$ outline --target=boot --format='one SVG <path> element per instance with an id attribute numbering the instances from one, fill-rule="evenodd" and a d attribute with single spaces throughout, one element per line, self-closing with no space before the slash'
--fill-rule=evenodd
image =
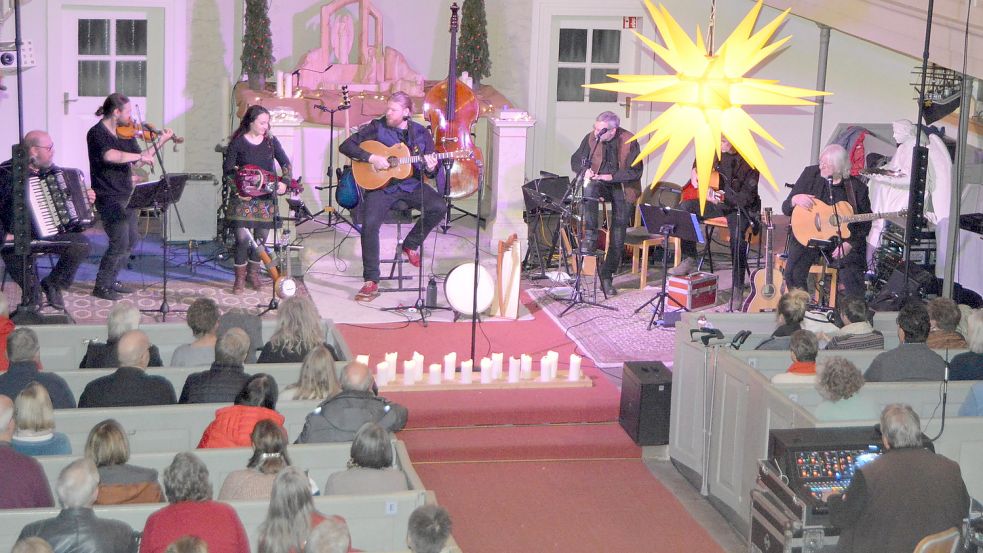
<path id="1" fill-rule="evenodd" d="M 241 265 L 234 265 L 234 270 L 235 278 L 232 290 L 232 293 L 238 295 L 244 293 L 247 268 L 245 263 Z"/>
<path id="2" fill-rule="evenodd" d="M 247 268 L 246 277 L 249 287 L 257 291 L 262 290 L 262 281 L 260 273 L 261 262 L 249 260 Z"/>

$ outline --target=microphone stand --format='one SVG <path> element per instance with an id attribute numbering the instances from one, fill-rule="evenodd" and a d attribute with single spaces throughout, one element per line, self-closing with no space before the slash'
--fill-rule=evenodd
<path id="1" fill-rule="evenodd" d="M 335 132 L 335 113 L 351 109 L 351 103 L 348 94 L 348 88 L 346 84 L 342 88 L 342 103 L 333 109 L 321 104 L 313 107 L 329 114 L 329 126 L 331 130 L 329 134 L 329 155 L 327 175 L 328 180 L 326 186 L 313 186 L 317 190 L 329 190 L 327 207 L 310 216 L 311 221 L 323 213 L 328 212 L 328 220 L 326 226 L 331 227 L 338 223 L 331 219 L 335 218 L 346 223 L 360 233 L 362 229 L 336 210 L 334 206 L 334 191 L 337 187 L 334 181 L 335 172 L 334 168 L 335 152 L 334 142 Z M 325 71 L 331 68 L 333 64 L 328 66 Z"/>
<path id="2" fill-rule="evenodd" d="M 834 217 L 836 224 L 836 229 L 838 240 L 838 244 L 836 247 L 842 248 L 844 241 L 840 224 L 840 216 L 838 212 L 837 206 L 833 196 L 833 189 L 832 176 L 826 178 L 829 201 L 833 209 Z M 824 271 L 820 278 L 820 282 L 825 283 L 826 273 L 825 275 L 825 267 Z M 823 301 L 821 296 L 821 307 L 828 307 L 828 301 Z M 830 290 L 827 295 L 830 299 L 835 291 Z M 841 179 L 841 186 L 846 186 Z M 840 259 L 844 259 L 847 255 L 843 255 Z M 827 267 L 828 268 L 829 262 L 827 258 Z"/>

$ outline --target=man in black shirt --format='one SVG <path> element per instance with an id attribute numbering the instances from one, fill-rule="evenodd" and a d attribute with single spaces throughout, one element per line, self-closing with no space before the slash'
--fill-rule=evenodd
<path id="1" fill-rule="evenodd" d="M 640 151 L 638 141 L 629 141 L 633 133 L 620 127 L 620 118 L 612 112 L 606 111 L 597 116 L 592 131 L 584 137 L 579 148 L 571 157 L 571 169 L 578 174 L 583 170 L 585 182 L 584 197 L 585 222 L 586 230 L 581 250 L 588 255 L 595 254 L 598 232 L 598 199 L 603 198 L 612 205 L 612 220 L 608 235 L 609 244 L 604 262 L 599 272 L 602 288 L 607 297 L 618 294 L 611 281 L 622 260 L 626 232 L 635 203 L 640 194 L 640 181 L 643 169 L 642 163 L 633 164 Z"/>
<path id="2" fill-rule="evenodd" d="M 51 271 L 40 283 L 49 304 L 60 309 L 65 308 L 61 292 L 73 283 L 79 265 L 89 254 L 90 246 L 86 237 L 80 233 L 71 232 L 59 233 L 40 241 L 32 224 L 32 253 L 50 253 L 58 256 L 58 261 Z M 47 132 L 33 129 L 24 136 L 30 159 L 28 167 L 29 175 L 43 180 L 56 175 L 61 170 L 53 163 L 54 144 Z M 27 308 L 36 308 L 40 303 L 37 269 L 33 263 L 33 258 L 28 257 L 25 265 L 21 256 L 15 255 L 12 247 L 4 247 L 0 252 L 9 275 L 26 292 L 30 302 Z M 0 165 L 0 240 L 5 240 L 6 235 L 13 232 L 14 221 L 13 200 L 13 176 L 12 160 L 7 160 Z"/>

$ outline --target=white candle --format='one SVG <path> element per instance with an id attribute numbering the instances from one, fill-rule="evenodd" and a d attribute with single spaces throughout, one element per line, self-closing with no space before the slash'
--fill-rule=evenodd
<path id="1" fill-rule="evenodd" d="M 515 357 L 510 356 L 509 360 L 508 379 L 508 383 L 518 383 L 520 376 L 520 359 Z"/>
<path id="2" fill-rule="evenodd" d="M 579 355 L 571 354 L 570 357 L 569 366 L 568 381 L 576 381 L 580 380 L 581 374 L 581 363 L 582 359 Z"/>
<path id="3" fill-rule="evenodd" d="M 473 380 L 473 361 L 469 359 L 461 363 L 461 377 L 460 381 L 464 384 L 471 384 Z"/>
<path id="4" fill-rule="evenodd" d="M 482 384 L 488 384 L 492 382 L 492 378 L 493 364 L 491 359 L 486 357 L 481 359 L 480 366 L 480 380 Z"/>
<path id="5" fill-rule="evenodd" d="M 503 371 L 503 361 L 504 357 L 503 353 L 492 353 L 491 359 L 492 363 L 492 379 L 497 380 L 501 379 Z"/>
<path id="6" fill-rule="evenodd" d="M 540 361 L 540 382 L 547 382 L 551 380 L 552 376 L 551 364 L 551 360 L 549 356 L 543 356 Z"/>
<path id="7" fill-rule="evenodd" d="M 286 73 L 284 76 L 284 96 L 288 98 L 293 97 L 293 75 L 290 73 Z"/>
<path id="8" fill-rule="evenodd" d="M 440 364 L 434 363 L 429 366 L 429 373 L 428 384 L 433 385 L 439 385 L 441 382 L 441 370 L 442 368 Z"/>
<path id="9" fill-rule="evenodd" d="M 450 381 L 454 380 L 456 369 L 456 352 L 452 352 L 444 355 L 444 380 Z"/>
<path id="10" fill-rule="evenodd" d="M 414 384 L 415 380 L 415 362 L 412 360 L 405 360 L 403 363 L 403 384 L 407 386 Z"/>
<path id="11" fill-rule="evenodd" d="M 377 386 L 381 387 L 387 385 L 389 380 L 389 371 L 387 362 L 384 361 L 377 364 L 376 368 L 377 372 L 376 379 Z"/>
<path id="12" fill-rule="evenodd" d="M 532 376 L 532 359 L 531 355 L 526 354 L 522 354 L 520 368 L 521 366 L 521 379 L 530 379 Z"/>
<path id="13" fill-rule="evenodd" d="M 424 375 L 424 356 L 418 352 L 414 352 L 412 357 L 414 364 L 414 378 L 416 382 L 422 382 Z"/>
<path id="14" fill-rule="evenodd" d="M 368 355 L 357 355 L 356 358 L 356 362 L 360 364 L 368 366 L 369 362 L 369 358 L 370 359 Z"/>
<path id="15" fill-rule="evenodd" d="M 398 352 L 390 352 L 385 354 L 385 358 L 387 370 L 387 375 L 386 377 L 387 381 L 395 381 L 397 373 L 398 365 Z"/>
<path id="16" fill-rule="evenodd" d="M 284 71 L 276 71 L 276 95 L 280 98 L 284 97 Z"/>

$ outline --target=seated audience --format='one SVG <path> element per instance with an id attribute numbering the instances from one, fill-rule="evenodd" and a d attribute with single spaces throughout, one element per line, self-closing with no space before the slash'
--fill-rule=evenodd
<path id="1" fill-rule="evenodd" d="M 9 304 L 5 295 L 0 294 L 0 373 L 7 371 L 9 363 L 7 353 L 7 337 L 13 332 L 15 325 L 9 317 Z"/>
<path id="2" fill-rule="evenodd" d="M 968 347 L 965 338 L 956 330 L 961 318 L 961 313 L 956 303 L 950 298 L 938 297 L 929 301 L 927 307 L 930 320 L 930 331 L 926 341 L 929 348 L 934 349 L 960 349 Z"/>
<path id="3" fill-rule="evenodd" d="M 88 345 L 87 350 L 79 366 L 81 368 L 111 368 L 119 366 L 117 350 L 119 340 L 128 332 L 136 330 L 140 327 L 141 313 L 134 304 L 116 302 L 110 312 L 107 321 L 107 338 L 106 342 L 91 341 Z M 157 345 L 149 345 L 149 356 L 148 367 L 159 367 L 163 366 Z"/>
<path id="4" fill-rule="evenodd" d="M 0 375 L 0 394 L 13 398 L 17 396 L 29 383 L 36 381 L 44 386 L 48 392 L 55 409 L 75 408 L 76 404 L 74 395 L 63 378 L 55 374 L 40 371 L 40 346 L 37 334 L 29 326 L 15 329 L 6 339 L 7 353 L 10 363 L 8 371 Z"/>
<path id="5" fill-rule="evenodd" d="M 966 399 L 959 410 L 959 416 L 983 416 L 983 382 L 972 385 Z"/>
<path id="6" fill-rule="evenodd" d="M 257 358 L 257 352 L 264 346 L 262 323 L 262 319 L 253 313 L 243 308 L 231 308 L 221 315 L 219 318 L 217 337 L 220 337 L 231 328 L 240 328 L 245 331 L 250 338 L 250 344 L 249 353 L 246 359 L 247 364 L 255 363 Z"/>
<path id="7" fill-rule="evenodd" d="M 771 381 L 776 384 L 810 383 L 815 381 L 816 371 L 816 359 L 818 351 L 818 340 L 815 334 L 808 330 L 797 330 L 790 336 L 790 352 L 792 363 L 785 372 L 772 376 Z"/>
<path id="8" fill-rule="evenodd" d="M 847 420 L 874 420 L 880 416 L 880 407 L 868 398 L 860 396 L 859 392 L 865 383 L 863 375 L 851 361 L 839 356 L 833 356 L 823 360 L 818 364 L 815 388 L 823 400 L 813 411 L 814 416 L 820 421 Z"/>
<path id="9" fill-rule="evenodd" d="M 325 331 L 315 305 L 308 296 L 294 296 L 282 302 L 277 312 L 278 316 L 276 329 L 270 340 L 264 345 L 257 362 L 262 363 L 285 363 L 302 362 L 310 351 L 322 344 L 329 349 L 333 357 L 337 359 L 337 353 L 331 345 L 325 342 Z"/>
<path id="10" fill-rule="evenodd" d="M 375 422 L 390 432 L 399 431 L 405 426 L 408 414 L 407 408 L 375 395 L 372 391 L 374 380 L 368 366 L 353 361 L 345 367 L 341 380 L 341 393 L 323 402 L 311 413 L 307 416 L 303 430 L 295 443 L 349 442 L 354 440 L 355 434 L 366 422 Z"/>
<path id="11" fill-rule="evenodd" d="M 826 341 L 825 350 L 832 350 L 884 349 L 884 338 L 882 333 L 874 329 L 869 320 L 869 312 L 867 302 L 861 297 L 849 297 L 838 300 L 838 312 L 844 325 L 838 331 L 831 333 Z"/>
<path id="12" fill-rule="evenodd" d="M 49 543 L 43 539 L 38 537 L 29 537 L 17 541 L 10 553 L 54 553 L 54 551 Z"/>
<path id="13" fill-rule="evenodd" d="M 206 542 L 200 538 L 191 535 L 180 538 L 168 546 L 164 553 L 208 553 L 208 547 Z"/>
<path id="14" fill-rule="evenodd" d="M 400 469 L 393 467 L 393 454 L 391 436 L 385 429 L 372 421 L 363 425 L 356 434 L 351 447 L 351 457 L 346 471 L 333 473 L 329 476 L 325 488 L 325 495 L 336 495 L 384 493 L 409 490 L 406 477 Z"/>
<path id="15" fill-rule="evenodd" d="M 91 460 L 82 458 L 74 461 L 62 470 L 56 482 L 56 493 L 62 508 L 57 517 L 30 523 L 22 529 L 19 539 L 37 536 L 47 541 L 55 551 L 69 553 L 134 553 L 137 549 L 137 535 L 129 525 L 120 521 L 96 517 L 93 508 L 98 491 L 99 479 L 98 471 Z"/>
<path id="16" fill-rule="evenodd" d="M 145 374 L 150 358 L 150 343 L 146 334 L 138 330 L 133 330 L 125 333 L 119 338 L 117 347 L 120 366 L 114 373 L 96 379 L 87 384 L 79 400 L 79 407 L 109 407 L 166 405 L 176 403 L 176 395 L 172 384 L 165 377 Z"/>
<path id="17" fill-rule="evenodd" d="M 943 379 L 946 365 L 945 360 L 929 348 L 925 342 L 929 332 L 930 324 L 928 312 L 924 304 L 916 298 L 907 302 L 901 307 L 896 320 L 898 327 L 899 347 L 886 351 L 874 358 L 864 375 L 866 382 L 934 381 Z"/>
<path id="18" fill-rule="evenodd" d="M 327 519 L 334 519 L 339 522 L 345 522 L 341 517 L 324 515 L 315 509 L 308 478 L 302 470 L 296 467 L 287 467 L 278 474 L 274 482 L 267 517 L 258 529 L 258 551 L 266 553 L 301 553 L 304 549 L 304 544 L 311 531 Z"/>
<path id="19" fill-rule="evenodd" d="M 169 505 L 150 515 L 144 527 L 139 553 L 164 553 L 168 546 L 185 535 L 197 536 L 206 542 L 209 553 L 250 553 L 250 544 L 243 525 L 236 512 L 230 505 L 211 500 L 213 490 L 206 465 L 194 454 L 188 451 L 176 454 L 173 461 L 162 473 L 162 482 Z"/>
<path id="20" fill-rule="evenodd" d="M 246 468 L 229 473 L 223 483 L 218 496 L 218 500 L 239 500 L 270 499 L 274 481 L 278 472 L 291 465 L 287 450 L 287 438 L 281 427 L 271 420 L 261 420 L 256 423 L 251 435 L 253 451 Z"/>
<path id="21" fill-rule="evenodd" d="M 15 402 L 15 417 L 16 428 L 11 444 L 14 449 L 23 454 L 34 456 L 59 455 L 68 455 L 72 453 L 69 439 L 65 434 L 55 431 L 54 412 L 50 398 L 45 388 L 37 382 L 32 382 L 17 395 Z"/>
<path id="22" fill-rule="evenodd" d="M 323 400 L 333 397 L 342 391 L 335 371 L 335 359 L 328 348 L 322 344 L 317 346 L 307 355 L 301 367 L 298 382 L 289 385 L 280 393 L 279 400 Z"/>
<path id="23" fill-rule="evenodd" d="M 412 553 L 440 553 L 450 536 L 452 529 L 452 522 L 446 508 L 431 504 L 418 507 L 411 513 L 408 523 L 407 544 Z"/>
<path id="24" fill-rule="evenodd" d="M 158 483 L 158 473 L 156 469 L 140 467 L 128 464 L 130 453 L 128 439 L 125 431 L 119 423 L 111 418 L 96 424 L 89 433 L 85 447 L 85 456 L 96 464 L 100 477 L 100 483 L 96 505 L 158 503 L 164 501 L 164 495 Z"/>
<path id="25" fill-rule="evenodd" d="M 756 347 L 760 350 L 785 350 L 789 348 L 790 337 L 793 332 L 800 329 L 807 310 L 810 298 L 806 291 L 799 289 L 792 289 L 781 296 L 777 309 L 779 325 L 770 337 Z"/>
<path id="26" fill-rule="evenodd" d="M 10 445 L 15 430 L 13 401 L 5 395 L 0 395 L 0 468 L 0 509 L 44 508 L 54 506 L 54 500 L 45 474 L 39 462 L 33 458 L 15 451 Z"/>
<path id="27" fill-rule="evenodd" d="M 350 551 L 351 543 L 350 533 L 346 522 L 339 517 L 330 517 L 321 522 L 317 527 L 312 530 L 303 549 L 303 553 L 346 553 Z"/>
<path id="28" fill-rule="evenodd" d="M 235 399 L 233 405 L 216 410 L 215 418 L 206 428 L 197 448 L 247 447 L 251 445 L 251 435 L 256 424 L 262 420 L 271 420 L 282 428 L 285 420 L 284 416 L 275 411 L 278 392 L 277 385 L 272 376 L 264 373 L 257 373 L 250 378 Z"/>
<path id="29" fill-rule="evenodd" d="M 837 551 L 846 553 L 859 552 L 910 553 L 923 537 L 961 525 L 969 510 L 970 500 L 957 463 L 924 448 L 919 418 L 909 405 L 893 404 L 885 407 L 880 417 L 884 454 L 856 470 L 849 486 L 843 494 L 828 497 L 831 524 L 841 529 Z"/>
<path id="30" fill-rule="evenodd" d="M 197 298 L 189 307 L 187 313 L 187 324 L 191 329 L 195 340 L 191 343 L 182 345 L 175 349 L 170 362 L 170 367 L 192 367 L 207 366 L 213 363 L 215 359 L 215 349 L 217 338 L 218 321 L 220 313 L 216 302 L 209 298 Z"/>
<path id="31" fill-rule="evenodd" d="M 180 397 L 179 403 L 227 403 L 233 401 L 250 377 L 245 373 L 243 364 L 249 350 L 249 337 L 242 329 L 231 328 L 214 345 L 214 360 L 209 370 L 191 374 L 186 378 Z"/>
<path id="32" fill-rule="evenodd" d="M 967 345 L 970 351 L 958 354 L 950 360 L 950 380 L 983 380 L 983 309 L 976 309 L 967 318 Z"/>

